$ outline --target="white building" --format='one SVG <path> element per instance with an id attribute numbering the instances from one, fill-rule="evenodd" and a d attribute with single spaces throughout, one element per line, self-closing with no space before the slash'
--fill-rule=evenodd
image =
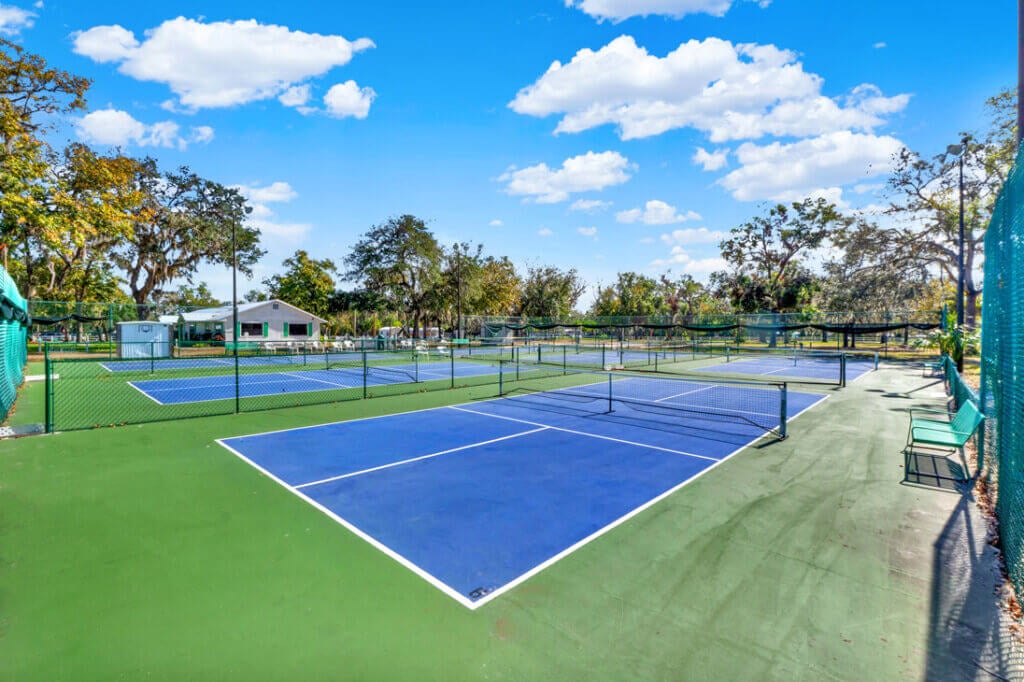
<path id="1" fill-rule="evenodd" d="M 326 322 L 324 319 L 277 299 L 239 304 L 237 336 L 240 342 L 266 342 L 309 341 L 321 338 L 321 325 Z M 180 317 L 178 338 L 183 341 L 218 341 L 233 342 L 236 336 L 231 324 L 233 313 L 231 305 L 183 313 Z"/>

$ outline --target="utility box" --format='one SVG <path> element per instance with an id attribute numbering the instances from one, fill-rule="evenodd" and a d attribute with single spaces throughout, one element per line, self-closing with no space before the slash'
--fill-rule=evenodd
<path id="1" fill-rule="evenodd" d="M 165 358 L 170 357 L 173 328 L 172 324 L 156 322 L 118 322 L 117 327 L 117 341 L 118 357 L 124 359 L 136 359 Z"/>

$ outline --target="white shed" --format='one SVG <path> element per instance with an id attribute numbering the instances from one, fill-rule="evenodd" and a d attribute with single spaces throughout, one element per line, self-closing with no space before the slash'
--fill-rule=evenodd
<path id="1" fill-rule="evenodd" d="M 231 342 L 237 337 L 240 342 L 256 342 L 309 341 L 321 338 L 321 325 L 326 321 L 315 315 L 277 299 L 266 301 L 238 304 L 238 329 L 232 330 L 232 305 L 203 309 L 182 314 L 180 339 L 193 341 L 216 340 Z"/>
<path id="2" fill-rule="evenodd" d="M 143 321 L 117 322 L 117 337 L 118 357 L 129 359 L 133 358 L 170 357 L 173 325 L 165 323 Z"/>

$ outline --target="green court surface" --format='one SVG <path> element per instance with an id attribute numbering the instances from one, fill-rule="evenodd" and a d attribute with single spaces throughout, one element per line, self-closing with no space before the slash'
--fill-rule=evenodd
<path id="1" fill-rule="evenodd" d="M 964 656 L 955 656 L 946 622 L 992 634 L 997 617 L 983 607 L 960 608 L 939 551 L 957 523 L 974 523 L 959 494 L 901 483 L 908 407 L 942 405 L 941 387 L 915 369 L 882 368 L 791 422 L 789 439 L 762 441 L 488 604 L 472 612 L 217 445 L 213 439 L 468 401 L 485 389 L 465 389 L 0 441 L 0 680 L 242 680 L 682 680 L 957 679 Z M 23 390 L 16 415 L 23 422 L 40 413 L 41 384 Z M 992 585 L 961 574 L 955 578 L 990 597 Z M 361 443 L 329 443 L 326 447 L 359 448 Z M 981 527 L 971 534 L 985 548 Z"/>

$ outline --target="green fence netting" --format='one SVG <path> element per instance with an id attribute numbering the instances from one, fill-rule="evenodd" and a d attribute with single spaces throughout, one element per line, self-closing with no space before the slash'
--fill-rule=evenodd
<path id="1" fill-rule="evenodd" d="M 1024 594 L 1024 155 L 1019 155 L 999 196 L 985 238 L 985 254 L 982 339 L 982 370 L 981 393 L 982 408 L 987 418 L 983 465 L 985 478 L 996 503 L 1000 537 L 1008 572 L 1018 594 Z"/>
<path id="2" fill-rule="evenodd" d="M 0 267 L 0 356 L 0 421 L 5 420 L 17 397 L 17 390 L 24 380 L 24 368 L 26 364 L 26 332 L 29 322 L 26 303 L 18 292 L 15 284 L 4 268 Z"/>

